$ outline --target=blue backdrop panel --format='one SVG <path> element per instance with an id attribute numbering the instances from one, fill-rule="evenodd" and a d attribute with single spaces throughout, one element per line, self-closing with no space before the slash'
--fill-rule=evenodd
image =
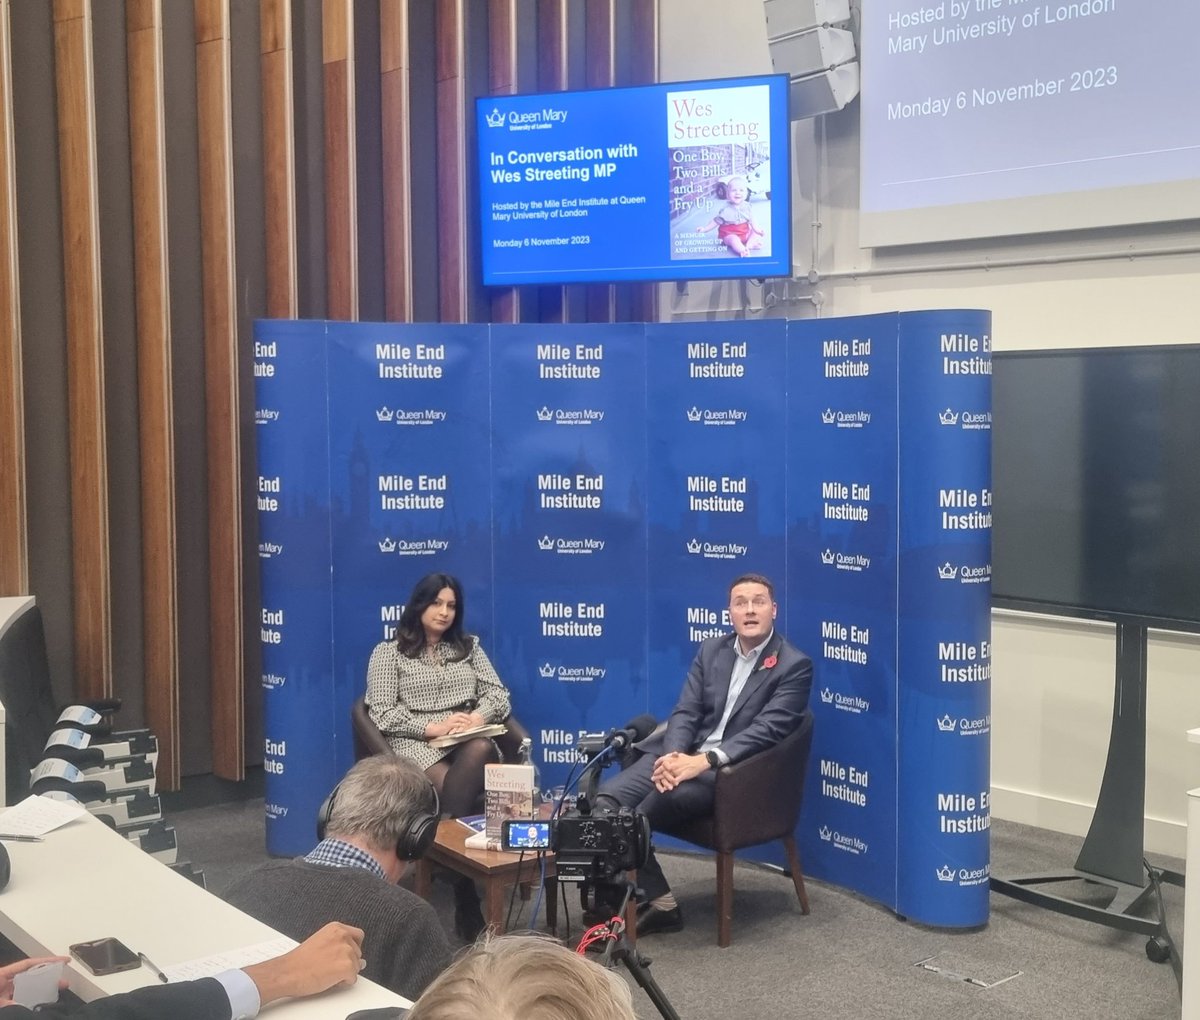
<path id="1" fill-rule="evenodd" d="M 432 570 L 456 575 L 464 586 L 464 623 L 488 648 L 492 632 L 491 567 L 489 374 L 486 325 L 330 324 L 330 473 L 332 500 L 334 671 L 334 712 L 347 719 L 351 702 L 365 690 L 366 664 L 376 642 L 391 638 L 414 581 Z M 348 733 L 333 749 L 340 772 L 354 760 Z"/>
<path id="2" fill-rule="evenodd" d="M 255 352 L 269 851 L 298 854 L 312 845 L 316 806 L 351 759 L 348 705 L 365 687 L 365 664 L 374 644 L 391 636 L 414 579 L 434 569 L 455 573 L 464 581 L 467 626 L 481 635 L 535 740 L 546 787 L 565 779 L 579 732 L 606 729 L 641 711 L 669 712 L 700 639 L 727 630 L 728 581 L 751 569 L 777 581 L 781 631 L 815 659 L 815 731 L 806 804 L 799 828 L 807 871 L 865 893 L 919 921 L 974 926 L 987 917 L 990 632 L 990 324 L 986 312 L 929 312 L 798 322 L 503 326 L 258 323 Z"/>
<path id="3" fill-rule="evenodd" d="M 266 839 L 270 853 L 294 853 L 312 846 L 317 807 L 338 773 L 331 755 L 323 752 L 333 747 L 339 727 L 332 710 L 329 678 L 331 666 L 329 499 L 325 324 L 320 322 L 261 321 L 255 327 L 256 436 L 258 453 L 257 497 L 261 586 L 260 634 L 264 699 Z"/>
<path id="4" fill-rule="evenodd" d="M 894 314 L 789 323 L 790 446 L 789 475 L 789 624 L 795 641 L 814 658 L 814 743 L 807 776 L 805 808 L 799 832 L 805 869 L 814 875 L 856 889 L 889 904 L 895 900 L 896 572 L 897 520 L 896 318 Z"/>
<path id="5" fill-rule="evenodd" d="M 731 321 L 646 326 L 647 407 L 645 425 L 651 468 L 648 481 L 649 710 L 663 720 L 677 699 L 698 644 L 708 636 L 729 632 L 728 589 L 733 577 L 749 571 L 765 573 L 778 585 L 777 600 L 783 604 L 786 467 L 785 321 Z"/>
<path id="6" fill-rule="evenodd" d="M 492 331 L 492 395 L 493 403 L 496 648 L 499 672 L 511 689 L 520 719 L 535 736 L 544 786 L 562 782 L 576 757 L 574 743 L 581 731 L 617 726 L 645 708 L 645 385 L 644 332 L 641 324 L 573 326 L 495 326 Z"/>
<path id="7" fill-rule="evenodd" d="M 898 911 L 936 925 L 977 925 L 987 920 L 989 895 L 990 609 L 991 482 L 990 477 L 990 313 L 976 311 L 938 311 L 900 315 L 900 547 L 898 660 L 901 680 L 899 729 L 896 738 L 899 761 Z"/>

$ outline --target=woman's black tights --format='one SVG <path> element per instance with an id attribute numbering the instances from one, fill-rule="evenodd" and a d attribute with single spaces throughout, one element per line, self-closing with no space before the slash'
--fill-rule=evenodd
<path id="1" fill-rule="evenodd" d="M 427 775 L 438 789 L 442 814 L 452 818 L 478 813 L 479 800 L 484 788 L 484 765 L 499 762 L 500 756 L 494 743 L 488 738 L 474 738 L 455 747 L 450 754 L 426 770 Z M 455 909 L 455 929 L 458 935 L 469 943 L 474 942 L 485 926 L 478 893 L 470 877 L 460 876 L 454 880 Z"/>
<path id="2" fill-rule="evenodd" d="M 500 759 L 497 749 L 492 740 L 485 738 L 474 738 L 455 747 L 448 756 L 426 770 L 427 775 L 438 789 L 442 814 L 449 817 L 458 817 L 478 813 L 480 809 L 479 801 L 484 787 L 484 765 L 491 763 L 498 763 Z"/>

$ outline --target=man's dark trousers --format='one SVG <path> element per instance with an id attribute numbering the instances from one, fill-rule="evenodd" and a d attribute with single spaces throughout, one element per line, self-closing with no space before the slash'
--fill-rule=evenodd
<path id="1" fill-rule="evenodd" d="M 716 772 L 709 770 L 665 793 L 658 793 L 651 778 L 656 758 L 655 754 L 646 754 L 606 783 L 596 799 L 597 806 L 616 811 L 621 804 L 636 804 L 635 810 L 646 814 L 652 830 L 659 831 L 675 823 L 711 813 L 714 801 Z M 647 861 L 637 872 L 637 883 L 644 893 L 643 898 L 647 903 L 669 892 L 670 888 L 655 854 L 651 851 Z"/>

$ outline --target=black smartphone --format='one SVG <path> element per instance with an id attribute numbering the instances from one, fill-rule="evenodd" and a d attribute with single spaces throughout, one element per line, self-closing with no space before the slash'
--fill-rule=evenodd
<path id="1" fill-rule="evenodd" d="M 550 821 L 507 820 L 502 823 L 501 836 L 501 847 L 506 850 L 533 850 L 548 849 L 550 845 Z"/>
<path id="2" fill-rule="evenodd" d="M 108 937 L 92 941 L 75 944 L 69 947 L 70 954 L 80 962 L 95 976 L 102 976 L 134 969 L 142 965 L 139 956 L 116 938 Z"/>

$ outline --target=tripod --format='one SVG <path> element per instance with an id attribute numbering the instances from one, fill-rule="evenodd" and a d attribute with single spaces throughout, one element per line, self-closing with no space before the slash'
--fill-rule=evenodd
<path id="1" fill-rule="evenodd" d="M 623 921 L 630 898 L 636 893 L 633 882 L 625 881 L 623 895 L 619 907 L 607 923 L 608 938 L 605 950 L 600 962 L 607 967 L 618 961 L 624 965 L 640 988 L 644 990 L 664 1020 L 681 1020 L 649 971 L 651 960 L 643 956 L 628 939 Z"/>

